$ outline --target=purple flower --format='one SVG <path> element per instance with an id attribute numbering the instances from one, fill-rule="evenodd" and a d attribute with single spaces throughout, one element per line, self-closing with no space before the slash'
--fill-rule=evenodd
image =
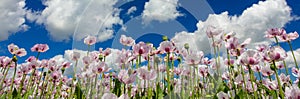
<path id="1" fill-rule="evenodd" d="M 285 87 L 285 98 L 290 99 L 299 99 L 300 97 L 300 91 L 298 85 L 295 84 L 289 87 Z"/>
<path id="2" fill-rule="evenodd" d="M 94 36 L 89 36 L 91 35 L 87 36 L 84 40 L 84 43 L 88 45 L 94 45 L 96 42 L 96 37 Z"/>
<path id="3" fill-rule="evenodd" d="M 265 65 L 267 66 L 264 66 L 261 70 L 262 75 L 265 76 L 270 76 L 274 74 L 274 73 L 273 69 L 272 71 L 269 65 Z"/>
<path id="4" fill-rule="evenodd" d="M 286 57 L 287 59 L 287 53 L 286 52 L 282 47 L 278 46 L 273 46 L 275 47 L 271 47 L 269 51 L 267 52 L 265 56 L 267 57 L 272 61 L 281 61 L 285 59 Z"/>
<path id="5" fill-rule="evenodd" d="M 295 32 L 287 34 L 283 34 L 280 36 L 279 37 L 280 40 L 283 41 L 288 42 L 296 39 L 300 36 L 299 35 L 295 30 Z"/>
<path id="6" fill-rule="evenodd" d="M 37 44 L 35 45 L 31 48 L 32 53 L 33 52 L 47 52 L 45 51 L 49 50 L 49 46 L 46 44 Z"/>
<path id="7" fill-rule="evenodd" d="M 257 51 L 253 50 L 248 50 L 242 54 L 240 58 L 240 62 L 244 65 L 246 66 L 249 65 L 254 66 L 252 65 L 257 65 L 259 62 L 261 57 Z"/>
<path id="8" fill-rule="evenodd" d="M 158 50 L 159 50 L 164 53 L 170 53 L 175 51 L 175 48 L 174 43 L 173 43 L 169 41 L 163 41 L 162 43 L 161 41 L 159 48 L 158 46 Z"/>
<path id="9" fill-rule="evenodd" d="M 223 35 L 221 35 L 221 39 L 225 41 L 229 40 L 230 39 L 235 36 L 236 33 L 234 32 L 230 32 L 228 33 L 223 33 Z"/>
<path id="10" fill-rule="evenodd" d="M 251 38 L 247 38 L 244 42 L 240 44 L 237 38 L 236 37 L 232 37 L 234 38 L 229 39 L 229 41 L 225 43 L 225 46 L 226 48 L 232 50 L 230 49 L 235 49 L 233 50 L 238 49 L 242 49 L 246 47 L 246 45 L 250 44 L 251 40 Z"/>
<path id="11" fill-rule="evenodd" d="M 104 56 L 105 57 L 111 54 L 111 49 L 110 48 L 106 48 L 103 52 L 103 48 L 99 48 L 99 50 L 100 54 Z"/>
<path id="12" fill-rule="evenodd" d="M 62 64 L 62 68 L 69 68 L 72 64 L 73 63 L 67 62 L 63 62 Z"/>
<path id="13" fill-rule="evenodd" d="M 230 99 L 228 94 L 223 92 L 222 90 L 221 92 L 217 93 L 217 95 L 218 99 Z"/>
<path id="14" fill-rule="evenodd" d="M 133 83 L 135 80 L 136 76 L 136 72 L 135 72 L 129 76 L 128 71 L 126 70 L 121 70 L 118 75 L 118 79 L 124 83 L 127 84 Z"/>
<path id="15" fill-rule="evenodd" d="M 151 47 L 145 43 L 144 42 L 140 42 L 137 44 L 133 45 L 133 53 L 136 55 L 147 55 L 150 51 Z"/>
<path id="16" fill-rule="evenodd" d="M 99 74 L 106 72 L 108 72 L 110 69 L 105 62 L 98 63 L 94 62 L 92 63 L 93 67 L 94 65 L 93 72 Z"/>
<path id="17" fill-rule="evenodd" d="M 126 46 L 133 46 L 135 42 L 135 40 L 130 37 L 128 37 L 125 35 L 121 35 L 120 39 L 120 43 Z"/>
<path id="18" fill-rule="evenodd" d="M 222 30 L 218 28 L 213 26 L 209 26 L 206 31 L 207 36 L 210 38 L 211 38 L 220 34 L 221 32 L 222 34 Z"/>
<path id="19" fill-rule="evenodd" d="M 77 61 L 80 57 L 80 53 L 78 52 L 73 51 L 71 54 L 71 56 L 72 60 Z"/>
<path id="20" fill-rule="evenodd" d="M 147 68 L 142 67 L 137 70 L 138 72 L 138 77 L 143 80 L 154 80 L 156 78 L 157 74 L 158 73 L 154 70 L 152 70 L 148 71 Z"/>
<path id="21" fill-rule="evenodd" d="M 284 29 L 280 28 L 270 28 L 272 29 L 268 29 L 266 33 L 265 37 L 270 38 L 272 38 L 276 36 L 281 36 L 282 34 L 286 34 L 286 31 Z"/>
<path id="22" fill-rule="evenodd" d="M 8 45 L 8 49 L 11 54 L 21 57 L 25 56 L 27 53 L 25 49 L 23 48 L 19 48 L 16 44 L 15 46 L 12 42 L 12 44 Z"/>
<path id="23" fill-rule="evenodd" d="M 208 73 L 208 67 L 204 65 L 201 65 L 199 68 L 199 72 L 200 76 L 205 77 L 207 77 Z"/>
<path id="24" fill-rule="evenodd" d="M 273 80 L 274 81 L 270 81 L 269 79 L 264 79 L 262 83 L 264 83 L 262 84 L 270 90 L 278 90 L 278 85 L 277 81 Z"/>
<path id="25" fill-rule="evenodd" d="M 191 51 L 190 49 L 190 53 L 184 57 L 185 61 L 186 64 L 191 65 L 195 65 L 200 64 L 201 61 L 204 55 L 205 54 L 201 51 Z"/>

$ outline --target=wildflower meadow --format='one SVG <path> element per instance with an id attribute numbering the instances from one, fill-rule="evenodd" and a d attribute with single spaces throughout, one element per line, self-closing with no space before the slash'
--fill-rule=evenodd
<path id="1" fill-rule="evenodd" d="M 219 27 L 210 26 L 205 30 L 211 46 L 212 54 L 206 53 L 199 50 L 191 49 L 190 46 L 200 46 L 186 44 L 182 47 L 178 47 L 173 39 L 169 39 L 165 36 L 161 37 L 162 41 L 156 49 L 151 43 L 145 42 L 137 42 L 133 39 L 125 35 L 121 35 L 119 42 L 125 47 L 120 50 L 113 49 L 117 56 L 114 61 L 117 67 L 112 67 L 108 62 L 113 48 L 95 48 L 100 50 L 90 49 L 96 42 L 96 37 L 92 36 L 87 36 L 83 41 L 89 49 L 83 54 L 72 50 L 68 56 L 73 60 L 67 61 L 61 61 L 53 59 L 40 59 L 40 56 L 46 54 L 48 50 L 51 50 L 47 44 L 37 44 L 32 47 L 30 51 L 36 52 L 36 56 L 26 56 L 27 52 L 26 50 L 12 43 L 6 47 L 12 56 L 1 56 L 0 59 L 0 94 L 0 99 L 24 99 L 101 99 L 194 99 L 270 99 L 282 98 L 289 99 L 299 99 L 300 95 L 300 85 L 299 81 L 300 73 L 297 61 L 299 57 L 295 57 L 292 47 L 293 40 L 297 39 L 299 36 L 297 32 L 288 33 L 282 28 L 272 28 L 265 31 L 265 39 L 272 39 L 274 42 L 270 45 L 260 44 L 253 48 L 247 48 L 247 44 L 251 44 L 251 39 L 240 39 L 235 36 L 235 32 L 224 33 Z M 279 45 L 279 42 L 288 42 L 294 60 L 294 64 L 291 68 L 287 66 L 285 60 L 288 56 L 287 52 Z M 24 63 L 18 64 L 18 57 L 28 57 Z M 73 71 L 73 75 L 65 75 L 67 70 Z M 291 79 L 292 76 L 297 79 Z M 219 54 L 224 52 L 224 55 Z"/>

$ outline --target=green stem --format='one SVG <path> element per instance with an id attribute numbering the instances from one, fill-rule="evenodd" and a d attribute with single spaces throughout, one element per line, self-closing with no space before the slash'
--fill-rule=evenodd
<path id="1" fill-rule="evenodd" d="M 256 79 L 254 79 L 254 74 L 250 66 L 251 65 L 247 65 L 250 73 L 250 77 L 252 88 L 254 92 L 254 98 L 257 99 L 257 92 L 255 90 L 254 84 L 256 81 Z"/>
<path id="2" fill-rule="evenodd" d="M 280 96 L 282 98 L 284 98 L 283 90 L 282 89 L 280 80 L 276 69 L 275 70 L 274 69 L 275 73 L 278 84 Z M 273 59 L 272 63 L 273 62 L 274 67 L 276 67 L 275 61 Z"/>
<path id="3" fill-rule="evenodd" d="M 297 63 L 296 58 L 294 54 L 292 46 L 290 41 L 288 41 L 289 46 L 292 53 L 292 54 L 296 68 L 299 69 L 299 67 Z"/>
<path id="4" fill-rule="evenodd" d="M 4 75 L 1 82 L 0 87 L 2 91 L 2 87 L 4 86 L 2 86 L 7 75 L 9 70 L 9 67 L 12 62 L 12 61 L 5 67 L 6 69 L 4 71 Z"/>
<path id="5" fill-rule="evenodd" d="M 287 65 L 286 67 L 286 63 L 284 59 L 283 62 L 286 72 L 286 75 L 289 75 Z M 280 46 L 280 44 L 279 44 L 277 36 L 274 37 L 277 45 Z M 293 52 L 292 51 L 292 53 L 293 53 Z M 297 65 L 297 67 L 298 67 L 298 66 Z"/>
<path id="6" fill-rule="evenodd" d="M 15 65 L 14 72 L 11 85 L 10 87 L 11 93 L 11 97 L 13 93 L 13 87 L 16 73 L 17 67 L 17 61 L 15 61 Z"/>
<path id="7" fill-rule="evenodd" d="M 169 59 L 170 55 L 169 57 L 170 53 L 167 53 L 167 59 L 166 63 L 167 67 L 166 65 L 167 79 L 167 83 L 168 93 L 170 97 L 169 98 L 171 99 L 171 94 L 172 96 L 171 91 L 171 84 L 170 77 L 170 73 L 169 68 L 170 70 L 169 65 Z"/>

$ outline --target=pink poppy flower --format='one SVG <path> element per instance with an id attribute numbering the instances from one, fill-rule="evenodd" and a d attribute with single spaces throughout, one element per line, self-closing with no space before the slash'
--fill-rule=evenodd
<path id="1" fill-rule="evenodd" d="M 78 52 L 73 51 L 71 54 L 71 56 L 72 60 L 77 61 L 80 57 L 80 53 Z"/>
<path id="2" fill-rule="evenodd" d="M 269 47 L 267 45 L 263 44 L 256 46 L 256 50 L 260 51 L 258 52 L 263 52 L 267 50 L 268 50 Z"/>
<path id="3" fill-rule="evenodd" d="M 28 62 L 29 62 L 37 60 L 35 56 L 31 56 L 25 60 L 27 61 Z"/>
<path id="4" fill-rule="evenodd" d="M 199 68 L 199 72 L 200 76 L 205 77 L 207 77 L 208 73 L 208 67 L 203 65 L 202 64 Z"/>
<path id="5" fill-rule="evenodd" d="M 223 33 L 223 35 L 221 35 L 221 39 L 225 41 L 227 41 L 233 37 L 234 37 L 236 33 L 234 32 L 230 32 L 228 33 Z"/>
<path id="6" fill-rule="evenodd" d="M 24 48 L 20 48 L 22 49 L 19 49 L 14 52 L 16 56 L 22 57 L 26 55 L 27 55 L 27 53 L 25 49 Z"/>
<path id="7" fill-rule="evenodd" d="M 230 99 L 228 94 L 223 92 L 222 90 L 221 92 L 217 93 L 217 95 L 218 99 Z"/>
<path id="8" fill-rule="evenodd" d="M 269 65 L 265 66 L 261 69 L 261 71 L 262 75 L 265 76 L 270 76 L 274 74 L 274 73 L 273 69 L 272 71 Z"/>
<path id="9" fill-rule="evenodd" d="M 112 68 L 109 68 L 105 62 L 98 63 L 94 62 L 93 66 L 94 64 L 93 72 L 99 74 L 106 72 L 107 72 Z"/>
<path id="10" fill-rule="evenodd" d="M 247 38 L 243 43 L 239 43 L 238 39 L 236 37 L 232 37 L 234 38 L 229 39 L 229 41 L 225 43 L 225 47 L 228 49 L 243 49 L 247 46 L 246 45 L 250 44 L 251 40 L 251 38 Z"/>
<path id="11" fill-rule="evenodd" d="M 287 53 L 286 52 L 282 47 L 278 46 L 274 46 L 273 48 L 272 46 L 268 52 L 267 54 L 266 52 L 266 56 L 270 58 L 271 61 L 274 61 L 272 60 L 277 61 L 281 61 L 285 59 L 286 57 L 287 59 Z"/>
<path id="12" fill-rule="evenodd" d="M 118 98 L 115 94 L 111 93 L 106 93 L 100 98 L 103 99 L 130 99 L 127 94 L 123 94 Z"/>
<path id="13" fill-rule="evenodd" d="M 281 82 L 282 86 L 284 84 L 289 84 L 290 80 L 290 75 L 286 76 L 285 74 L 281 73 L 279 76 L 279 78 Z"/>
<path id="14" fill-rule="evenodd" d="M 37 44 L 35 45 L 31 48 L 32 53 L 33 52 L 47 52 L 45 51 L 49 50 L 49 46 L 46 44 Z"/>
<path id="15" fill-rule="evenodd" d="M 161 41 L 159 48 L 158 46 L 158 50 L 162 51 L 164 53 L 170 53 L 175 51 L 175 47 L 173 43 L 169 41 L 163 41 L 162 43 Z"/>
<path id="16" fill-rule="evenodd" d="M 182 69 L 180 68 L 174 68 L 174 72 L 176 75 L 180 75 L 182 73 Z"/>
<path id="17" fill-rule="evenodd" d="M 299 99 L 300 97 L 300 90 L 297 84 L 295 84 L 289 87 L 285 87 L 285 98 L 288 99 Z"/>
<path id="18" fill-rule="evenodd" d="M 157 76 L 156 70 L 152 70 L 148 71 L 147 68 L 143 67 L 142 67 L 137 70 L 138 72 L 138 77 L 143 80 L 154 80 Z"/>
<path id="19" fill-rule="evenodd" d="M 292 71 L 293 76 L 298 77 L 296 78 L 300 79 L 300 73 L 298 69 L 294 67 L 293 66 Z"/>
<path id="20" fill-rule="evenodd" d="M 242 54 L 240 58 L 240 62 L 244 65 L 246 66 L 249 65 L 254 66 L 252 65 L 257 65 L 259 62 L 261 57 L 257 51 L 253 50 L 248 50 Z"/>
<path id="21" fill-rule="evenodd" d="M 233 65 L 234 64 L 234 60 L 233 59 L 227 60 L 229 59 L 225 59 L 224 64 L 227 66 Z"/>
<path id="22" fill-rule="evenodd" d="M 99 50 L 100 54 L 104 56 L 105 57 L 111 54 L 111 49 L 110 48 L 106 48 L 103 52 L 103 48 L 99 48 Z"/>
<path id="23" fill-rule="evenodd" d="M 300 36 L 299 35 L 295 30 L 295 32 L 287 34 L 283 34 L 280 36 L 279 37 L 280 40 L 283 41 L 288 42 L 296 39 Z"/>
<path id="24" fill-rule="evenodd" d="M 195 65 L 200 64 L 201 61 L 204 55 L 205 54 L 201 51 L 194 51 L 190 50 L 190 53 L 186 56 L 184 57 L 185 61 L 186 64 L 191 65 Z"/>
<path id="25" fill-rule="evenodd" d="M 229 74 L 230 73 L 226 72 L 222 74 L 222 80 L 229 80 Z"/>
<path id="26" fill-rule="evenodd" d="M 136 55 L 147 55 L 150 51 L 151 47 L 145 43 L 144 42 L 140 42 L 137 44 L 133 45 L 133 53 Z"/>
<path id="27" fill-rule="evenodd" d="M 19 48 L 16 44 L 15 46 L 12 42 L 12 44 L 8 45 L 8 49 L 11 54 L 21 57 L 25 56 L 27 53 L 25 49 L 23 48 Z"/>
<path id="28" fill-rule="evenodd" d="M 286 34 L 286 31 L 284 29 L 280 28 L 270 28 L 272 29 L 268 29 L 266 33 L 265 37 L 270 38 L 272 38 L 276 36 L 281 36 L 282 34 Z"/>
<path id="29" fill-rule="evenodd" d="M 202 59 L 203 64 L 208 65 L 210 65 L 212 61 L 213 60 L 208 60 L 210 59 L 206 57 Z"/>
<path id="30" fill-rule="evenodd" d="M 31 61 L 28 66 L 34 69 L 38 69 L 40 67 L 40 63 L 35 60 L 36 61 Z"/>
<path id="31" fill-rule="evenodd" d="M 62 68 L 68 68 L 73 64 L 70 62 L 64 62 L 61 64 Z"/>
<path id="32" fill-rule="evenodd" d="M 88 56 L 84 56 L 82 59 L 84 64 L 87 65 L 91 63 L 92 61 L 92 59 Z"/>
<path id="33" fill-rule="evenodd" d="M 15 46 L 12 42 L 12 44 L 8 45 L 8 49 L 11 54 L 15 54 L 16 53 L 14 52 L 20 48 L 16 45 Z"/>
<path id="34" fill-rule="evenodd" d="M 94 36 L 89 36 L 91 35 L 87 36 L 84 40 L 84 43 L 88 45 L 94 45 L 96 42 L 96 37 Z"/>
<path id="35" fill-rule="evenodd" d="M 61 72 L 57 71 L 55 71 L 51 73 L 51 77 L 55 80 L 57 80 L 61 78 L 62 76 Z"/>
<path id="36" fill-rule="evenodd" d="M 206 33 L 209 38 L 211 38 L 220 34 L 221 32 L 222 34 L 222 30 L 218 28 L 213 26 L 208 26 L 210 27 L 207 27 Z"/>
<path id="37" fill-rule="evenodd" d="M 130 84 L 134 82 L 136 77 L 136 72 L 132 74 L 131 73 L 130 77 L 127 70 L 121 70 L 118 75 L 118 79 L 124 83 L 126 84 Z"/>
<path id="38" fill-rule="evenodd" d="M 261 66 L 259 65 L 255 65 L 251 67 L 252 70 L 256 72 L 261 72 Z"/>
<path id="39" fill-rule="evenodd" d="M 247 81 L 246 84 L 246 89 L 248 92 L 252 92 L 257 91 L 257 84 L 255 83 L 253 83 L 254 87 L 253 89 L 251 82 L 252 83 L 251 81 Z"/>
<path id="40" fill-rule="evenodd" d="M 212 43 L 213 48 L 214 47 L 218 47 L 219 49 L 222 45 L 222 40 L 220 39 L 215 41 Z"/>
<path id="41" fill-rule="evenodd" d="M 133 46 L 135 42 L 135 40 L 130 37 L 128 37 L 125 35 L 121 35 L 120 39 L 120 43 L 126 46 Z"/>
<path id="42" fill-rule="evenodd" d="M 264 79 L 262 83 L 264 83 L 262 84 L 270 90 L 278 90 L 278 85 L 277 81 L 273 80 L 274 81 L 270 81 L 269 79 Z"/>

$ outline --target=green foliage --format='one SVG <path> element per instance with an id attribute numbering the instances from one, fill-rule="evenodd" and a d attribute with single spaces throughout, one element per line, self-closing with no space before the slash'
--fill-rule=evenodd
<path id="1" fill-rule="evenodd" d="M 113 93 L 119 97 L 120 95 L 121 97 L 121 85 L 122 83 L 117 79 L 113 79 L 113 82 L 115 82 L 115 86 L 112 93 Z"/>
<path id="2" fill-rule="evenodd" d="M 18 93 L 16 89 L 15 87 L 12 93 L 12 98 L 15 99 L 18 97 Z"/>
<path id="3" fill-rule="evenodd" d="M 75 90 L 75 95 L 76 99 L 83 99 L 83 91 L 82 91 L 80 86 L 78 85 L 80 84 L 76 85 Z"/>

